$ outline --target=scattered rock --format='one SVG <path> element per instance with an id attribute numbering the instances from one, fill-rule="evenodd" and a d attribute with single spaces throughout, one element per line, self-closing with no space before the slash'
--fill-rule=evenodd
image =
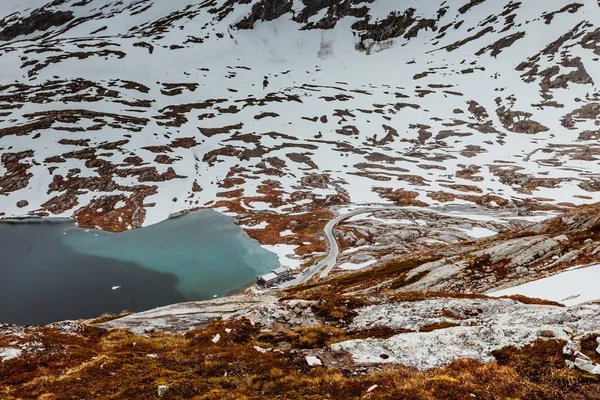
<path id="1" fill-rule="evenodd" d="M 0 347 L 0 361 L 3 362 L 16 358 L 20 357 L 22 353 L 22 349 L 12 348 L 7 348 L 1 349 Z"/>
<path id="2" fill-rule="evenodd" d="M 159 398 L 163 398 L 167 393 L 170 389 L 170 387 L 166 385 L 159 385 L 158 388 L 157 393 Z"/>
<path id="3" fill-rule="evenodd" d="M 589 373 L 591 373 L 598 367 L 590 360 L 585 358 L 579 357 L 577 357 L 574 362 L 574 365 L 578 368 Z"/>
<path id="4" fill-rule="evenodd" d="M 528 273 L 530 271 L 527 268 L 523 267 L 517 267 L 515 270 L 517 274 L 523 275 Z"/>
<path id="5" fill-rule="evenodd" d="M 50 328 L 57 329 L 60 333 L 67 334 L 77 334 L 83 331 L 85 328 L 83 324 L 73 321 L 61 321 L 63 322 L 58 322 L 47 325 Z"/>
<path id="6" fill-rule="evenodd" d="M 578 353 L 582 350 L 581 343 L 578 341 L 568 341 L 567 345 L 564 346 L 563 350 L 563 354 L 572 356 Z"/>
<path id="7" fill-rule="evenodd" d="M 322 361 L 317 357 L 315 356 L 306 356 L 306 360 L 309 366 L 313 367 L 314 366 L 320 366 L 322 365 Z"/>
<path id="8" fill-rule="evenodd" d="M 258 352 L 262 353 L 266 353 L 272 351 L 272 348 L 266 348 L 266 349 L 259 346 L 254 346 L 254 347 Z"/>
<path id="9" fill-rule="evenodd" d="M 550 330 L 542 330 L 539 332 L 539 336 L 541 337 L 548 338 L 552 338 L 556 337 L 556 333 L 554 331 Z"/>

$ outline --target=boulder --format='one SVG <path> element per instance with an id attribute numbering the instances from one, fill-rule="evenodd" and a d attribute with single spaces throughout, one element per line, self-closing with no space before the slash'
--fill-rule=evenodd
<path id="1" fill-rule="evenodd" d="M 306 356 L 306 360 L 309 366 L 313 367 L 316 366 L 321 366 L 322 364 L 322 362 L 318 357 L 314 356 Z"/>
<path id="2" fill-rule="evenodd" d="M 158 387 L 157 394 L 159 398 L 163 398 L 167 393 L 169 391 L 170 387 L 166 385 L 161 385 L 159 386 Z"/>
<path id="3" fill-rule="evenodd" d="M 574 365 L 578 368 L 589 373 L 592 373 L 593 371 L 598 369 L 598 367 L 590 360 L 585 358 L 577 357 L 574 362 Z M 600 373 L 600 370 L 596 372 Z"/>

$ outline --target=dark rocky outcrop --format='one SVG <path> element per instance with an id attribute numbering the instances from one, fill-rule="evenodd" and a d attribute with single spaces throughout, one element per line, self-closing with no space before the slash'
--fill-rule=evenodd
<path id="1" fill-rule="evenodd" d="M 306 24 L 303 29 L 333 29 L 339 20 L 344 17 L 349 16 L 364 19 L 368 17 L 369 10 L 366 6 L 358 7 L 359 4 L 367 3 L 371 3 L 375 0 L 349 0 L 342 2 L 335 0 L 304 0 L 305 8 L 292 19 L 300 23 Z M 318 21 L 309 23 L 308 19 L 323 9 L 328 9 L 325 17 Z"/>
<path id="2" fill-rule="evenodd" d="M 470 0 L 469 3 L 468 3 L 460 8 L 459 7 L 459 11 L 462 15 L 463 14 L 469 11 L 473 7 L 483 3 L 486 0 Z"/>
<path id="3" fill-rule="evenodd" d="M 26 188 L 29 183 L 29 181 L 33 176 L 29 171 L 31 164 L 23 160 L 33 157 L 34 153 L 33 151 L 25 151 L 18 153 L 3 153 L 0 160 L 6 171 L 4 175 L 0 177 L 0 194 L 5 194 Z"/>
<path id="4" fill-rule="evenodd" d="M 404 35 L 407 31 L 417 20 L 415 16 L 416 9 L 410 8 L 402 14 L 392 13 L 385 19 L 374 24 L 369 24 L 368 21 L 359 22 L 353 25 L 353 28 L 360 31 L 366 31 L 360 35 L 361 41 L 370 39 L 379 42 Z M 435 29 L 436 25 L 436 20 L 420 20 L 415 28 L 410 30 L 406 36 L 415 37 L 420 29 Z"/>
<path id="5" fill-rule="evenodd" d="M 0 28 L 3 28 L 0 32 L 0 41 L 9 41 L 21 36 L 28 35 L 40 31 L 47 31 L 49 28 L 63 25 L 74 19 L 73 12 L 57 11 L 53 11 L 42 9 L 37 9 L 28 16 L 11 24 L 5 20 L 0 22 Z"/>
<path id="6" fill-rule="evenodd" d="M 538 122 L 531 119 L 532 115 L 531 113 L 511 110 L 504 107 L 501 107 L 496 110 L 497 115 L 505 129 L 511 132 L 518 133 L 535 134 L 548 131 L 548 128 Z"/>
<path id="7" fill-rule="evenodd" d="M 279 0 L 275 1 L 271 0 L 261 0 L 252 7 L 251 14 L 239 22 L 234 26 L 238 29 L 252 29 L 256 21 L 272 21 L 291 11 L 293 4 L 293 0 Z"/>

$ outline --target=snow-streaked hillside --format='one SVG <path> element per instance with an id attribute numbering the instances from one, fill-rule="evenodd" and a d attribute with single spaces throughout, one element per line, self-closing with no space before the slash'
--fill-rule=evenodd
<path id="1" fill-rule="evenodd" d="M 155 223 L 178 211 L 205 206 L 242 213 L 258 210 L 297 211 L 344 203 L 390 202 L 429 205 L 460 199 L 499 207 L 512 200 L 580 204 L 599 200 L 600 110 L 599 93 L 600 5 L 594 0 L 571 3 L 560 0 L 531 1 L 483 0 L 442 1 L 352 0 L 341 1 L 309 0 L 182 0 L 160 1 L 57 0 L 46 5 L 44 0 L 10 1 L 0 4 L 0 154 L 0 211 L 6 217 L 33 215 L 75 216 L 84 225 L 119 230 Z"/>

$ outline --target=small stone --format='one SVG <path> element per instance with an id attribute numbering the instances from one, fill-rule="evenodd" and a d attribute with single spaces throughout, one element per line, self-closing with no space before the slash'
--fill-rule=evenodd
<path id="1" fill-rule="evenodd" d="M 568 334 L 571 335 L 573 335 L 574 332 L 573 329 L 567 326 L 563 328 L 563 331 Z"/>
<path id="2" fill-rule="evenodd" d="M 581 358 L 585 360 L 591 361 L 591 358 L 586 355 L 583 353 L 579 351 L 575 353 L 575 355 L 577 358 Z"/>
<path id="3" fill-rule="evenodd" d="M 590 339 L 592 335 L 591 333 L 584 333 L 584 334 L 579 336 L 578 339 L 582 341 L 584 341 Z"/>
<path id="4" fill-rule="evenodd" d="M 259 352 L 264 354 L 265 353 L 272 351 L 272 348 L 266 348 L 266 349 L 259 346 L 254 346 L 255 350 L 257 350 Z"/>
<path id="5" fill-rule="evenodd" d="M 516 273 L 519 274 L 526 274 L 530 271 L 526 268 L 524 267 L 517 267 L 516 269 Z"/>
<path id="6" fill-rule="evenodd" d="M 594 242 L 592 239 L 586 239 L 584 242 L 584 244 L 590 244 Z"/>
<path id="7" fill-rule="evenodd" d="M 157 390 L 158 397 L 162 398 L 166 395 L 170 388 L 169 386 L 165 385 L 162 385 L 158 386 L 158 392 Z"/>
<path id="8" fill-rule="evenodd" d="M 215 344 L 219 342 L 221 337 L 220 334 L 216 334 L 211 341 L 213 342 L 211 343 L 215 343 Z"/>
<path id="9" fill-rule="evenodd" d="M 313 367 L 314 366 L 321 366 L 322 364 L 322 362 L 318 357 L 314 356 L 305 356 L 306 360 L 309 366 Z"/>
<path id="10" fill-rule="evenodd" d="M 542 330 L 539 332 L 539 336 L 547 338 L 552 338 L 556 337 L 556 333 L 554 331 L 550 330 Z"/>
<path id="11" fill-rule="evenodd" d="M 576 358 L 574 364 L 576 367 L 580 369 L 589 373 L 593 373 L 592 371 L 596 370 L 599 368 L 594 363 L 586 359 L 580 358 Z"/>
<path id="12" fill-rule="evenodd" d="M 563 354 L 568 355 L 574 355 L 580 352 L 581 350 L 581 345 L 579 341 L 570 341 L 564 346 L 563 350 Z"/>
<path id="13" fill-rule="evenodd" d="M 379 386 L 376 384 L 372 386 L 367 389 L 367 393 L 369 393 L 376 389 Z"/>
<path id="14" fill-rule="evenodd" d="M 29 205 L 28 201 L 24 200 L 22 200 L 18 202 L 17 205 L 18 208 L 23 208 L 28 206 Z"/>

